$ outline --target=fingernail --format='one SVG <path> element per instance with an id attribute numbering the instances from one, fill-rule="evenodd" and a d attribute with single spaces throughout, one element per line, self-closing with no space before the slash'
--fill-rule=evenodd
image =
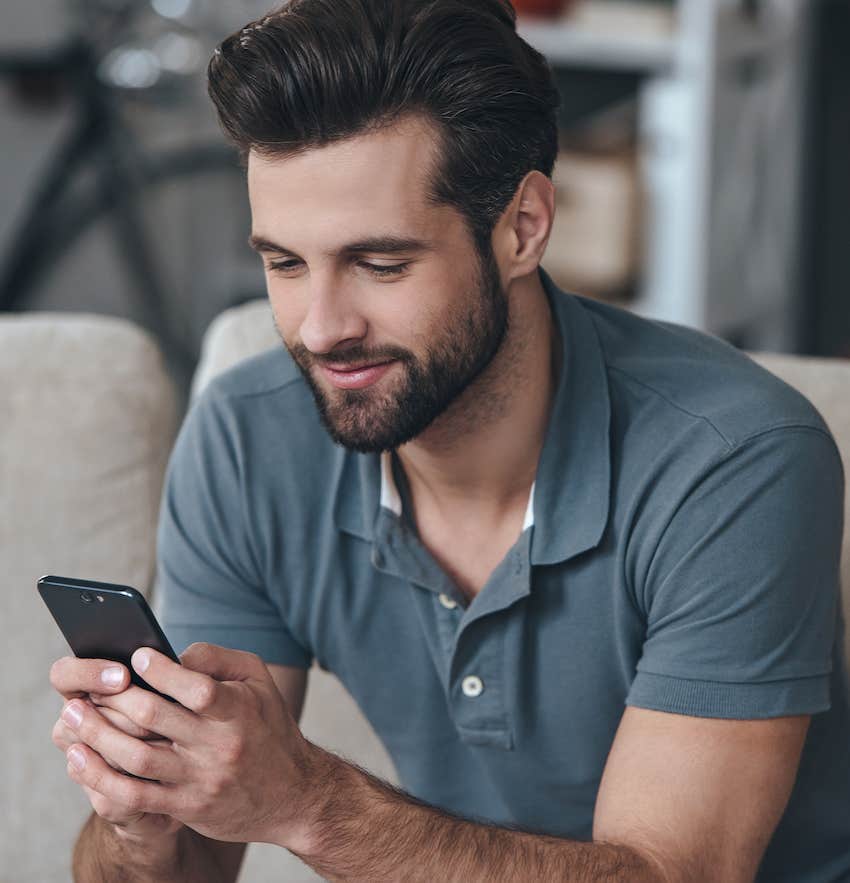
<path id="1" fill-rule="evenodd" d="M 137 651 L 133 658 L 133 663 L 136 670 L 140 673 L 146 671 L 150 663 L 150 658 L 148 653 L 144 651 Z"/>
<path id="2" fill-rule="evenodd" d="M 63 720 L 74 729 L 78 728 L 82 720 L 82 712 L 78 704 L 71 703 L 63 710 L 62 715 Z"/>
<path id="3" fill-rule="evenodd" d="M 73 746 L 67 753 L 67 760 L 75 770 L 80 771 L 84 769 L 86 764 L 85 756 L 83 752 Z"/>
<path id="4" fill-rule="evenodd" d="M 118 667 L 109 667 L 111 668 L 104 669 L 101 674 L 101 679 L 103 683 L 109 686 L 116 686 L 120 684 L 123 678 L 123 670 Z"/>

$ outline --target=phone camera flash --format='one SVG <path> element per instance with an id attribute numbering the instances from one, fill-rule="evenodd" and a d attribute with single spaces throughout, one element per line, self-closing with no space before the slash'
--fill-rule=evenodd
<path id="1" fill-rule="evenodd" d="M 96 597 L 97 601 L 102 603 L 104 601 L 104 597 L 101 595 L 96 595 Z"/>

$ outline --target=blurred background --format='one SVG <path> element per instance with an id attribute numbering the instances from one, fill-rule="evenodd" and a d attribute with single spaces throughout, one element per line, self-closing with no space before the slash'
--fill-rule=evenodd
<path id="1" fill-rule="evenodd" d="M 543 265 L 564 288 L 624 305 L 642 314 L 699 327 L 745 348 L 850 357 L 850 6 L 847 0 L 518 0 L 521 34 L 550 58 L 562 95 L 557 221 Z M 204 69 L 213 47 L 221 38 L 275 5 L 260 0 L 4 0 L 0 19 L 0 311 L 86 311 L 130 318 L 155 333 L 184 392 L 197 360 L 204 330 L 221 310 L 265 294 L 260 262 L 245 244 L 250 225 L 243 173 L 222 137 L 205 94 Z"/>

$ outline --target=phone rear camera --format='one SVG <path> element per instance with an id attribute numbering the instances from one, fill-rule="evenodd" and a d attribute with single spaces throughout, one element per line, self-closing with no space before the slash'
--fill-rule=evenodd
<path id="1" fill-rule="evenodd" d="M 80 600 L 84 603 L 92 603 L 93 599 L 92 595 L 88 592 L 80 592 Z"/>

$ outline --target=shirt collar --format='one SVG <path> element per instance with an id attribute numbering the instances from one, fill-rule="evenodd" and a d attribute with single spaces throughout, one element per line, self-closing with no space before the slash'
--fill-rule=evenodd
<path id="1" fill-rule="evenodd" d="M 533 526 L 530 549 L 531 564 L 556 564 L 597 546 L 608 521 L 610 489 L 610 403 L 605 361 L 593 321 L 578 297 L 562 292 L 541 267 L 540 275 L 560 337 L 561 364 L 545 439 L 522 530 Z M 381 507 L 401 516 L 401 498 L 392 475 L 391 455 L 364 455 L 340 449 L 341 462 L 335 476 L 334 517 L 339 529 L 370 541 L 374 540 L 376 523 Z"/>

